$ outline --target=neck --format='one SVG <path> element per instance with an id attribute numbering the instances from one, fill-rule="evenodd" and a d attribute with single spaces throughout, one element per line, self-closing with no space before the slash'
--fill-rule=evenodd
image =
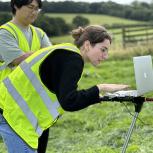
<path id="1" fill-rule="evenodd" d="M 29 28 L 29 24 L 25 24 L 24 22 L 20 22 L 16 17 L 12 17 L 14 18 L 10 21 L 20 27 L 25 28 Z"/>

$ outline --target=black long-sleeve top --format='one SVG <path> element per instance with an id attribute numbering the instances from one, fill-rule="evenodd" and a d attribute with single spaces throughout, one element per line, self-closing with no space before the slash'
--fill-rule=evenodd
<path id="1" fill-rule="evenodd" d="M 77 90 L 78 85 L 77 84 L 81 76 L 83 70 L 84 64 L 82 57 L 77 53 L 69 51 L 59 49 L 54 51 L 43 61 L 43 62 L 40 67 L 40 76 L 42 81 L 45 85 L 51 92 L 55 93 L 57 97 L 59 102 L 64 110 L 69 111 L 76 111 L 85 108 L 90 105 L 99 102 L 99 91 L 96 85 L 88 89 L 84 90 Z"/>

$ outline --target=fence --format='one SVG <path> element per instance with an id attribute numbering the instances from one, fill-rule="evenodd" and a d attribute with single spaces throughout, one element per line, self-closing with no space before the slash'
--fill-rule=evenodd
<path id="1" fill-rule="evenodd" d="M 144 44 L 144 43 L 146 44 L 153 40 L 153 24 L 135 24 L 133 25 L 122 25 L 114 27 L 115 26 L 109 27 L 107 28 L 111 30 L 111 31 L 115 31 L 116 32 L 112 32 L 115 38 L 116 37 L 118 36 L 116 35 L 120 35 L 122 37 L 121 42 L 122 40 L 122 46 L 125 48 L 129 46 L 132 46 L 138 44 L 142 44 L 140 43 Z"/>

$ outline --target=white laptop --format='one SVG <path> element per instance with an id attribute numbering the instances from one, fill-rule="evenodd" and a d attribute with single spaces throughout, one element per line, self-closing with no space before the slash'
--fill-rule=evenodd
<path id="1" fill-rule="evenodd" d="M 105 95 L 110 96 L 122 96 L 120 97 L 129 96 L 133 96 L 135 97 L 140 96 L 151 91 L 153 91 L 153 72 L 152 63 L 152 59 L 150 55 L 146 55 L 148 56 L 143 56 L 133 57 L 134 69 L 136 85 L 137 90 L 133 90 L 121 91 L 116 92 L 111 94 L 112 93 L 108 93 Z"/>

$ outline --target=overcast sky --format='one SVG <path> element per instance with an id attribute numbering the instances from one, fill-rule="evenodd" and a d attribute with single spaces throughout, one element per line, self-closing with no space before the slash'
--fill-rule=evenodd
<path id="1" fill-rule="evenodd" d="M 111 0 L 111 1 L 122 4 L 129 4 L 135 0 Z M 110 0 L 71 0 L 73 1 L 80 2 L 78 1 L 91 2 L 91 3 L 94 2 L 98 2 L 105 1 L 106 2 Z M 136 0 L 141 2 L 143 2 L 141 1 L 149 3 L 153 0 Z M 61 1 L 66 1 L 64 0 L 47 0 L 51 2 L 52 1 L 56 1 L 54 2 Z M 0 0 L 1 1 L 11 1 L 9 0 Z"/>

